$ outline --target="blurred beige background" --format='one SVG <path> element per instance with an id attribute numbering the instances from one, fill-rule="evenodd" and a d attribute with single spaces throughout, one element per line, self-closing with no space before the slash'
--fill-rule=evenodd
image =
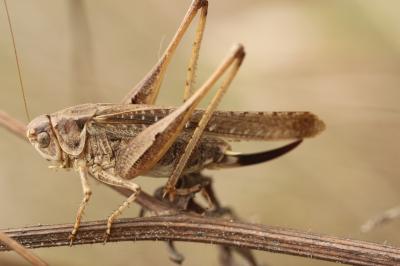
<path id="1" fill-rule="evenodd" d="M 350 0 L 320 1 L 210 0 L 210 9 L 199 65 L 198 85 L 210 74 L 234 42 L 241 42 L 246 46 L 247 56 L 239 75 L 224 99 L 221 110 L 306 110 L 314 112 L 324 119 L 328 127 L 322 135 L 306 142 L 289 155 L 267 164 L 240 169 L 210 172 L 214 177 L 217 192 L 224 204 L 234 207 L 241 217 L 248 221 L 396 245 L 400 245 L 400 221 L 393 222 L 367 234 L 360 233 L 359 228 L 364 221 L 386 209 L 400 204 L 400 145 L 398 140 L 400 129 L 400 28 L 400 1 Z M 29 109 L 31 116 L 52 112 L 73 105 L 86 102 L 118 102 L 124 95 L 153 65 L 173 35 L 189 4 L 189 0 L 113 1 L 60 1 L 40 0 L 34 1 L 8 1 L 21 62 Z M 63 171 L 55 172 L 47 168 L 47 164 L 33 148 L 0 128 L 0 229 L 35 224 L 72 223 L 81 198 L 80 180 L 75 173 Z M 124 243 L 34 250 L 51 265 L 173 265 L 168 259 L 164 244 L 159 242 Z M 0 10 L 0 108 L 26 122 L 4 6 Z M 180 105 L 185 72 L 193 35 L 191 31 L 175 57 L 163 85 L 159 104 Z M 94 195 L 86 213 L 85 220 L 104 219 L 122 201 L 121 197 L 106 187 L 92 182 Z M 186 265 L 217 265 L 216 248 L 200 244 L 178 243 L 178 247 L 186 256 Z M 256 251 L 257 260 L 274 265 L 333 265 L 329 263 Z M 26 265 L 24 261 L 12 253 L 1 253 L 0 265 Z M 243 143 L 234 147 L 246 151 L 261 150 L 278 144 L 274 143 Z M 140 177 L 136 180 L 148 192 L 165 180 Z M 138 208 L 134 205 L 124 216 L 136 217 Z"/>

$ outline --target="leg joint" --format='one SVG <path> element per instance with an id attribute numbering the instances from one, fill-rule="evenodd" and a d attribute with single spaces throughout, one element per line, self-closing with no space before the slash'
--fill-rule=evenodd
<path id="1" fill-rule="evenodd" d="M 208 7 L 208 0 L 200 0 L 198 4 L 199 9 L 200 8 L 204 8 L 207 9 Z"/>
<path id="2" fill-rule="evenodd" d="M 244 47 L 242 44 L 238 43 L 239 44 L 235 44 L 233 48 L 235 58 L 239 59 L 240 64 L 243 60 L 245 56 L 245 52 Z"/>
<path id="3" fill-rule="evenodd" d="M 195 8 L 198 9 L 205 7 L 208 7 L 208 1 L 206 0 L 195 0 L 193 4 L 194 4 Z"/>

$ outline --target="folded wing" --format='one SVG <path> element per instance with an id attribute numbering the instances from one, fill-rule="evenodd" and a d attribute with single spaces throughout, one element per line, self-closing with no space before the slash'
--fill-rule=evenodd
<path id="1" fill-rule="evenodd" d="M 203 134 L 224 138 L 231 141 L 265 141 L 276 140 L 299 139 L 307 138 L 315 136 L 324 130 L 325 124 L 315 115 L 309 112 L 262 112 L 240 111 L 215 111 Z M 156 106 L 140 105 L 105 105 L 97 114 L 94 120 L 96 123 L 105 124 L 124 125 L 128 126 L 139 125 L 143 127 L 150 125 L 163 118 L 175 109 Z M 184 131 L 190 134 L 197 126 L 205 110 L 199 110 L 195 111 L 190 120 L 186 125 Z"/>

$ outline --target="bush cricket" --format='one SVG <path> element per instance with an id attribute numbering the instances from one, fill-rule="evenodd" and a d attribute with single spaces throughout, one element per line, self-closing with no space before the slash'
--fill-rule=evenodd
<path id="1" fill-rule="evenodd" d="M 164 189 L 164 195 L 172 200 L 176 196 L 198 190 L 198 186 L 194 188 L 177 189 L 176 185 L 182 175 L 199 173 L 206 168 L 222 168 L 248 165 L 267 161 L 287 153 L 301 143 L 302 139 L 315 136 L 325 128 L 324 123 L 316 116 L 308 112 L 249 112 L 215 111 L 224 94 L 236 75 L 245 56 L 244 48 L 241 44 L 236 45 L 204 84 L 194 91 L 193 88 L 198 58 L 207 15 L 208 4 L 207 0 L 193 0 L 174 37 L 159 60 L 146 76 L 131 90 L 119 104 L 84 104 L 67 108 L 49 115 L 42 115 L 29 122 L 26 136 L 42 157 L 54 164 L 50 167 L 72 168 L 79 172 L 84 195 L 76 216 L 75 224 L 70 237 L 71 245 L 78 231 L 83 212 L 91 196 L 91 190 L 88 183 L 88 177 L 92 176 L 103 183 L 132 190 L 132 194 L 122 204 L 108 219 L 105 242 L 110 234 L 112 223 L 135 198 L 141 189 L 132 179 L 140 175 L 159 177 L 169 177 Z M 154 105 L 168 66 L 176 49 L 189 26 L 198 13 L 200 13 L 185 83 L 183 104 L 178 107 L 165 107 Z M 253 154 L 243 154 L 231 152 L 228 141 L 265 141 L 294 139 L 292 143 L 276 149 Z M 205 110 L 195 109 L 201 101 L 219 80 L 223 81 Z"/>

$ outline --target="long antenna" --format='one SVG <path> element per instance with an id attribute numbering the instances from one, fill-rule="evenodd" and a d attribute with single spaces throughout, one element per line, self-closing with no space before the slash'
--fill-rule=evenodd
<path id="1" fill-rule="evenodd" d="M 24 86 L 23 87 L 22 77 L 21 73 L 20 64 L 17 52 L 15 40 L 12 26 L 10 17 L 6 0 L 3 0 L 7 16 L 9 27 L 12 39 L 14 51 L 15 58 L 16 60 L 19 78 L 21 91 L 22 93 L 24 103 L 25 111 L 28 121 L 29 122 L 30 120 L 25 93 Z"/>

